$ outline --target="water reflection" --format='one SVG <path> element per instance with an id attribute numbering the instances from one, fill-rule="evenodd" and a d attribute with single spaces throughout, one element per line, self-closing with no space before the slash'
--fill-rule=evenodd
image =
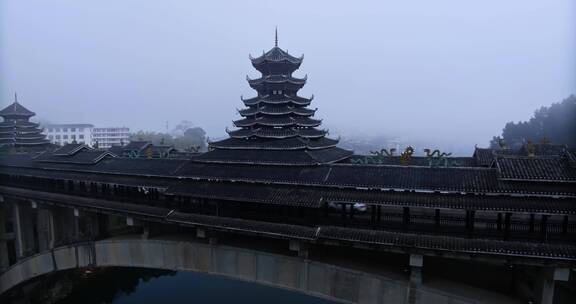
<path id="1" fill-rule="evenodd" d="M 30 284 L 30 303 L 46 303 L 63 304 L 82 303 L 91 304 L 112 303 L 116 304 L 147 303 L 169 303 L 173 304 L 184 303 L 272 303 L 278 304 L 289 303 L 322 304 L 334 302 L 296 292 L 218 276 L 191 272 L 180 272 L 137 268 L 109 267 L 93 269 L 87 271 L 67 271 L 51 275 L 36 284 Z"/>

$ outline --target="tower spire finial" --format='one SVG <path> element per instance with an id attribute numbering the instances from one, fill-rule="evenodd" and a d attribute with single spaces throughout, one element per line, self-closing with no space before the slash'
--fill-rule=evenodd
<path id="1" fill-rule="evenodd" d="M 18 102 L 18 98 L 17 93 L 16 91 L 14 94 L 14 99 L 16 103 Z"/>
<path id="2" fill-rule="evenodd" d="M 278 36 L 277 27 L 276 25 L 275 32 L 275 47 L 278 47 Z"/>

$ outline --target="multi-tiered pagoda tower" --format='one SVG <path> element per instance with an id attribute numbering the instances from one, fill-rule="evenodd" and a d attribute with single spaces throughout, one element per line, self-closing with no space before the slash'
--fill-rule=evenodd
<path id="1" fill-rule="evenodd" d="M 20 105 L 16 99 L 12 104 L 0 111 L 0 116 L 4 119 L 0 124 L 0 148 L 4 149 L 9 148 L 19 148 L 27 150 L 40 150 L 44 149 L 49 145 L 49 141 L 48 141 L 37 123 L 30 122 L 29 119 L 36 114 Z"/>
<path id="2" fill-rule="evenodd" d="M 214 162 L 293 165 L 306 165 L 330 163 L 342 160 L 350 156 L 352 152 L 336 147 L 338 140 L 326 137 L 327 131 L 320 128 L 321 120 L 314 118 L 316 110 L 308 108 L 314 96 L 307 98 L 298 96 L 297 92 L 305 85 L 307 77 L 297 78 L 291 75 L 299 68 L 303 60 L 303 55 L 299 58 L 295 57 L 278 47 L 277 34 L 275 46 L 261 56 L 256 58 L 250 57 L 253 67 L 263 74 L 259 79 L 253 79 L 247 78 L 249 85 L 257 91 L 257 96 L 247 99 L 241 98 L 245 106 L 239 113 L 243 118 L 233 122 L 238 129 L 232 131 L 227 130 L 230 138 L 221 141 L 210 143 L 210 151 L 195 159 L 199 161 Z"/>

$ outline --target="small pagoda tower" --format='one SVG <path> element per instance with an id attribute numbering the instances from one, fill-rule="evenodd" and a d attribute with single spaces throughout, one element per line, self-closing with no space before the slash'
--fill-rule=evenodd
<path id="1" fill-rule="evenodd" d="M 18 103 L 17 97 L 15 97 L 15 102 L 0 111 L 0 116 L 4 119 L 0 124 L 0 148 L 4 149 L 9 148 L 14 148 L 26 150 L 42 150 L 49 146 L 50 144 L 45 135 L 41 133 L 42 131 L 37 123 L 30 122 L 29 119 L 36 114 Z"/>
<path id="2" fill-rule="evenodd" d="M 256 58 L 250 57 L 253 67 L 262 74 L 260 78 L 254 79 L 247 78 L 249 85 L 257 92 L 257 96 L 247 99 L 241 98 L 246 108 L 237 111 L 243 118 L 233 122 L 235 130 L 226 130 L 230 138 L 209 144 L 210 151 L 195 159 L 196 161 L 211 162 L 265 164 L 294 165 L 308 165 L 330 163 L 342 160 L 350 156 L 352 152 L 337 147 L 338 140 L 326 137 L 327 131 L 320 128 L 321 120 L 313 118 L 317 110 L 309 108 L 313 97 L 307 98 L 298 96 L 298 92 L 305 84 L 308 77 L 298 78 L 291 75 L 300 67 L 304 56 L 298 58 L 291 55 L 279 47 L 276 32 L 275 47 Z"/>

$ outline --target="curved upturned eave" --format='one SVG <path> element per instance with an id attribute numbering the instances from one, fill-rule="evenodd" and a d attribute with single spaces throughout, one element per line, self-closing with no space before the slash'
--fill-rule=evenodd
<path id="1" fill-rule="evenodd" d="M 39 124 L 30 122 L 22 123 L 10 123 L 5 121 L 0 123 L 0 128 L 38 128 L 39 126 Z"/>
<path id="2" fill-rule="evenodd" d="M 49 144 L 49 141 L 35 142 L 18 142 L 18 141 L 13 144 L 18 145 L 45 145 Z"/>
<path id="3" fill-rule="evenodd" d="M 29 139 L 41 140 L 46 139 L 46 136 L 42 135 L 44 134 L 40 134 L 37 136 L 27 136 L 23 134 L 11 133 L 2 133 L 1 135 L 0 133 L 0 138 L 7 138 L 24 139 L 28 140 Z"/>
<path id="4" fill-rule="evenodd" d="M 240 110 L 237 111 L 241 116 L 245 117 L 252 116 L 257 114 L 272 115 L 284 115 L 293 114 L 308 117 L 314 115 L 317 109 L 310 109 L 298 107 L 292 107 L 286 106 L 283 108 L 272 111 L 271 112 L 270 108 L 264 107 L 262 108 L 252 107 Z"/>
<path id="5" fill-rule="evenodd" d="M 291 99 L 277 100 L 261 100 L 263 99 L 255 101 L 248 102 L 244 102 L 245 106 L 249 107 L 252 106 L 256 106 L 260 104 L 276 105 L 291 104 L 298 106 L 306 106 L 310 105 L 311 101 L 299 101 Z"/>
<path id="6" fill-rule="evenodd" d="M 247 138 L 256 137 L 261 138 L 282 139 L 300 136 L 304 138 L 315 139 L 320 138 L 326 136 L 328 132 L 325 130 L 320 130 L 312 128 L 308 129 L 286 129 L 280 130 L 276 132 L 266 129 L 262 128 L 254 129 L 245 129 L 231 130 L 225 129 L 231 138 Z"/>
<path id="7" fill-rule="evenodd" d="M 246 76 L 246 79 L 250 85 L 251 86 L 255 85 L 270 84 L 275 84 L 288 83 L 296 85 L 305 85 L 305 84 L 307 80 L 307 75 L 304 76 L 304 78 L 297 78 L 295 77 L 282 75 L 282 76 L 269 75 L 260 78 L 252 79 L 248 77 L 250 76 Z M 280 79 L 275 79 L 278 78 Z"/>
<path id="8" fill-rule="evenodd" d="M 299 90 L 302 89 L 305 84 L 306 83 L 295 83 L 287 81 L 283 82 L 267 83 L 266 82 L 253 84 L 249 84 L 250 87 L 255 90 L 259 92 L 265 90 L 267 91 L 271 89 L 279 89 L 287 91 L 294 91 L 294 92 Z"/>
<path id="9" fill-rule="evenodd" d="M 314 98 L 314 94 L 309 98 L 302 97 L 297 95 L 293 96 L 285 95 L 285 94 L 281 97 L 284 99 L 273 100 L 275 99 L 269 99 L 271 95 L 258 96 L 247 99 L 244 99 L 242 95 L 241 98 L 246 107 L 256 106 L 261 103 L 266 104 L 274 105 L 287 104 L 291 103 L 298 106 L 306 106 L 310 105 Z"/>
<path id="10" fill-rule="evenodd" d="M 10 134 L 14 133 L 29 134 L 39 134 L 43 131 L 38 129 L 24 130 L 16 128 L 6 128 L 4 129 L 0 129 L 0 134 Z"/>
<path id="11" fill-rule="evenodd" d="M 9 137 L 11 138 L 0 138 L 0 143 L 7 144 L 17 144 L 24 145 L 43 144 L 47 144 L 50 142 L 46 139 L 36 139 L 26 140 L 19 138 Z"/>
<path id="12" fill-rule="evenodd" d="M 241 150 L 314 150 L 318 150 L 336 147 L 338 140 L 323 138 L 315 140 L 309 140 L 296 137 L 289 139 L 276 139 L 263 141 L 255 139 L 239 139 L 233 138 L 211 143 L 210 147 L 214 149 Z"/>
<path id="13" fill-rule="evenodd" d="M 251 127 L 259 125 L 263 126 L 278 127 L 294 126 L 305 127 L 316 127 L 322 124 L 322 120 L 311 119 L 306 117 L 302 118 L 297 118 L 295 119 L 290 117 L 284 118 L 265 118 L 247 118 L 239 120 L 233 121 L 234 126 L 241 128 L 244 127 Z"/>
<path id="14" fill-rule="evenodd" d="M 272 63 L 280 63 L 284 62 L 289 63 L 296 65 L 300 65 L 303 61 L 304 57 L 303 53 L 299 58 L 291 55 L 287 52 L 276 46 L 267 52 L 263 52 L 262 56 L 256 57 L 252 57 L 250 53 L 249 58 L 253 65 L 258 65 L 269 62 Z"/>

